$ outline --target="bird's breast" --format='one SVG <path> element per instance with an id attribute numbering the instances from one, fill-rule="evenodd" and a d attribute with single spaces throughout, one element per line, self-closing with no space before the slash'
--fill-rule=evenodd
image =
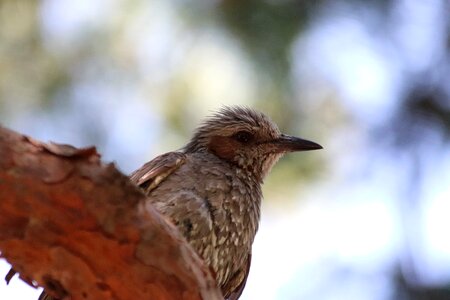
<path id="1" fill-rule="evenodd" d="M 239 176 L 229 164 L 209 158 L 193 156 L 188 158 L 185 164 L 172 174 L 149 195 L 149 199 L 159 211 L 171 219 L 194 248 L 213 269 L 220 284 L 225 284 L 233 275 L 243 265 L 250 251 L 259 224 L 261 194 L 259 184 L 255 183 L 250 183 Z"/>

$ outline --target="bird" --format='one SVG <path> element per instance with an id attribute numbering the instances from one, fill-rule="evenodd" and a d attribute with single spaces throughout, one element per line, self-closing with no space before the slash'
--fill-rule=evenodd
<path id="1" fill-rule="evenodd" d="M 145 205 L 153 207 L 173 223 L 191 246 L 204 261 L 214 275 L 218 286 L 226 300 L 237 300 L 242 294 L 249 274 L 252 254 L 252 245 L 259 226 L 262 196 L 262 184 L 272 168 L 283 155 L 290 152 L 314 150 L 322 149 L 321 145 L 311 141 L 281 133 L 277 125 L 266 115 L 249 107 L 237 106 L 225 106 L 201 122 L 188 143 L 179 150 L 165 153 L 146 163 L 128 176 L 132 182 L 146 194 Z M 44 300 L 55 299 L 43 291 L 39 299 Z M 9 276 L 9 280 L 16 271 L 11 270 Z"/>
<path id="2" fill-rule="evenodd" d="M 215 275 L 217 284 L 226 300 L 236 300 L 241 296 L 249 274 L 252 252 L 252 245 L 259 226 L 262 195 L 262 184 L 272 168 L 283 155 L 290 152 L 322 149 L 321 145 L 311 141 L 281 133 L 277 125 L 263 113 L 247 107 L 237 106 L 225 106 L 218 111 L 205 119 L 195 131 L 189 142 L 179 150 L 160 155 L 144 165 L 130 175 L 130 180 L 144 191 L 147 196 L 146 201 L 173 223 Z"/>

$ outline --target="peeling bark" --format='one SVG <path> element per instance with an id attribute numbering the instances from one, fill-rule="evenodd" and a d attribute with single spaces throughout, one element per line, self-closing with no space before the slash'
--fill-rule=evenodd
<path id="1" fill-rule="evenodd" d="M 111 164 L 102 164 L 95 148 L 77 149 L 69 145 L 45 144 L 1 127 L 0 128 L 0 253 L 20 273 L 20 277 L 30 284 L 44 287 L 48 293 L 56 297 L 75 299 L 223 299 L 209 270 L 171 223 L 156 211 L 144 205 L 145 196 L 122 174 Z"/>

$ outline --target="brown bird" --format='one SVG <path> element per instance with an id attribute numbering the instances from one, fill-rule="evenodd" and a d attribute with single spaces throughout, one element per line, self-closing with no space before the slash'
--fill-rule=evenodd
<path id="1" fill-rule="evenodd" d="M 214 272 L 218 285 L 226 299 L 238 299 L 243 291 L 249 272 L 253 240 L 257 231 L 260 218 L 260 205 L 262 197 L 261 184 L 277 160 L 287 152 L 321 149 L 320 145 L 310 141 L 282 134 L 275 123 L 270 120 L 266 115 L 248 108 L 238 107 L 224 107 L 222 110 L 208 118 L 199 126 L 189 143 L 179 151 L 167 153 L 157 157 L 130 175 L 131 181 L 143 189 L 148 196 L 148 202 L 174 223 L 192 246 Z"/>
<path id="2" fill-rule="evenodd" d="M 261 186 L 265 177 L 280 157 L 289 152 L 322 149 L 320 145 L 310 141 L 282 134 L 276 125 L 266 115 L 248 108 L 238 107 L 225 107 L 204 121 L 199 127 L 188 144 L 178 151 L 166 153 L 147 163 L 130 175 L 131 181 L 140 187 L 148 197 L 146 201 L 171 220 L 215 274 L 217 283 L 226 299 L 234 300 L 239 298 L 244 288 L 249 272 L 253 241 L 258 228 L 260 217 L 260 205 L 262 197 Z M 43 292 L 40 299 L 50 300 L 52 297 Z M 11 269 L 8 281 L 15 272 Z"/>

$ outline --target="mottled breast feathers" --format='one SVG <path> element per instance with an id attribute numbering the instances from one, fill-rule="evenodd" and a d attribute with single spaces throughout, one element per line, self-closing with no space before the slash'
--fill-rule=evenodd
<path id="1" fill-rule="evenodd" d="M 188 207 L 197 206 L 207 202 L 206 199 L 199 199 L 192 194 L 192 191 L 187 190 L 184 192 L 179 190 L 177 193 L 179 199 L 174 199 L 172 195 L 168 195 L 167 200 L 162 200 L 161 197 L 155 196 L 159 201 L 155 202 L 151 202 L 160 212 L 173 221 L 180 231 L 190 243 L 193 248 L 199 251 L 207 249 L 211 251 L 211 247 L 202 247 L 205 242 L 209 243 L 205 237 L 211 236 L 208 233 L 199 231 L 200 228 L 214 230 L 214 224 L 212 224 L 213 216 L 203 216 L 202 213 L 209 210 L 193 209 Z M 155 158 L 141 167 L 130 175 L 130 180 L 139 187 L 152 199 L 156 188 L 178 170 L 186 163 L 192 163 L 192 158 L 181 152 L 169 152 Z M 251 257 L 249 253 L 245 260 L 244 266 L 232 273 L 225 283 L 219 284 L 225 299 L 231 300 L 235 300 L 239 298 L 245 286 L 249 272 Z M 191 221 L 189 220 L 194 219 L 201 223 L 195 225 L 198 230 L 187 230 L 190 228 L 185 223 Z M 174 209 L 173 203 L 179 201 L 185 205 Z M 206 263 L 210 255 L 206 254 L 204 258 Z M 197 253 L 202 257 L 206 253 Z M 214 273 L 214 268 L 210 266 L 211 269 Z M 167 204 L 162 204 L 161 200 Z M 187 212 L 184 208 L 188 209 Z"/>
<path id="2" fill-rule="evenodd" d="M 247 279 L 249 274 L 251 263 L 251 253 L 247 256 L 246 262 L 246 266 L 238 271 L 228 283 L 225 287 L 221 287 L 223 291 L 221 292 L 226 291 L 225 295 L 224 295 L 226 299 L 231 300 L 235 300 L 239 299 L 245 287 Z"/>

